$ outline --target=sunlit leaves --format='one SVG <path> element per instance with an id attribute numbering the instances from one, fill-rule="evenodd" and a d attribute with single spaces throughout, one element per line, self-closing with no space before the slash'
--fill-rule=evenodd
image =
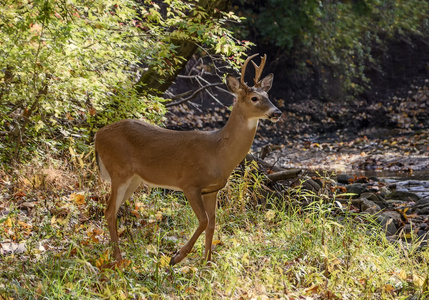
<path id="1" fill-rule="evenodd" d="M 132 0 L 57 1 L 53 0 L 20 1 L 6 0 L 0 9 L 0 132 L 11 132 L 6 140 L 9 150 L 17 155 L 22 144 L 46 142 L 47 136 L 63 139 L 77 134 L 85 143 L 97 128 L 116 120 L 129 117 L 144 118 L 152 122 L 159 122 L 165 110 L 160 103 L 161 98 L 152 96 L 158 93 L 147 88 L 147 92 L 137 91 L 136 84 L 149 67 L 159 79 L 174 73 L 184 60 L 177 51 L 178 46 L 173 42 L 179 40 L 188 41 L 201 46 L 207 51 L 227 56 L 235 56 L 238 60 L 249 44 L 243 44 L 235 40 L 223 26 L 229 20 L 238 20 L 233 14 L 224 14 L 215 19 L 209 17 L 209 13 L 196 5 L 178 0 L 170 0 L 165 13 L 160 6 L 150 1 L 136 2 Z M 8 160 L 12 157 L 6 153 L 0 160 Z M 222 48 L 214 49 L 219 43 Z"/>

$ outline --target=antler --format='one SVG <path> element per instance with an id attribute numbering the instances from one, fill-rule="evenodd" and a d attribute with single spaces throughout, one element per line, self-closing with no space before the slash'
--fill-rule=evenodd
<path id="1" fill-rule="evenodd" d="M 261 63 L 259 67 L 255 62 L 251 61 L 252 60 L 251 59 L 260 54 L 258 53 L 248 57 L 242 66 L 241 71 L 241 78 L 240 82 L 243 87 L 247 89 L 249 86 L 244 82 L 244 78 L 246 67 L 250 60 L 254 66 L 255 67 L 255 71 L 254 86 L 256 87 L 260 87 L 261 83 L 259 80 L 260 77 L 264 68 L 266 59 L 266 54 L 262 57 L 261 58 Z"/>
<path id="2" fill-rule="evenodd" d="M 241 78 L 240 82 L 243 87 L 245 88 L 249 88 L 245 82 L 244 81 L 245 72 L 248 62 L 252 60 L 251 59 L 258 55 L 259 53 L 253 55 L 248 57 L 242 66 L 241 71 Z M 253 64 L 253 61 L 252 62 Z"/>
<path id="3" fill-rule="evenodd" d="M 255 72 L 254 85 L 256 87 L 260 87 L 261 83 L 259 80 L 260 77 L 264 68 L 266 59 L 266 53 L 262 58 L 261 56 L 261 61 L 260 66 L 256 65 L 256 63 L 252 61 L 252 65 L 253 64 L 255 68 Z"/>

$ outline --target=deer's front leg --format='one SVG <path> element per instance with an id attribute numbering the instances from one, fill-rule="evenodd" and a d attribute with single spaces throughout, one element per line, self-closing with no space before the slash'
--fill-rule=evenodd
<path id="1" fill-rule="evenodd" d="M 212 243 L 215 227 L 216 220 L 216 216 L 215 211 L 216 213 L 217 193 L 219 192 L 213 192 L 215 193 L 207 194 L 203 195 L 203 200 L 204 206 L 208 219 L 208 224 L 205 233 L 205 259 L 208 261 L 212 260 L 211 259 L 212 247 Z"/>
<path id="2" fill-rule="evenodd" d="M 184 193 L 198 219 L 199 223 L 197 228 L 192 236 L 189 240 L 178 252 L 178 253 L 173 256 L 170 261 L 170 265 L 174 265 L 178 263 L 184 259 L 188 254 L 190 252 L 196 241 L 201 234 L 206 228 L 208 223 L 208 219 L 205 211 L 203 202 L 200 190 L 185 190 Z"/>

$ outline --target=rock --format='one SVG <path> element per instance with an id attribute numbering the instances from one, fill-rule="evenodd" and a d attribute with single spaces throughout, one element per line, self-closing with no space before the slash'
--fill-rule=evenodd
<path id="1" fill-rule="evenodd" d="M 421 208 L 428 207 L 429 205 L 429 197 L 425 197 L 425 198 L 419 200 L 414 204 L 414 208 Z"/>
<path id="2" fill-rule="evenodd" d="M 368 178 L 364 177 L 360 177 L 362 178 L 358 178 L 355 182 L 356 183 L 368 183 Z"/>
<path id="3" fill-rule="evenodd" d="M 366 212 L 371 214 L 375 214 L 377 212 L 381 210 L 379 206 L 375 203 L 372 201 L 363 198 L 361 204 L 361 211 Z"/>
<path id="4" fill-rule="evenodd" d="M 376 194 L 369 192 L 365 192 L 361 194 L 360 197 L 361 198 L 367 199 L 373 201 L 378 201 L 378 198 Z"/>
<path id="5" fill-rule="evenodd" d="M 398 206 L 402 204 L 406 204 L 408 203 L 407 201 L 397 200 L 386 200 L 386 204 L 387 203 L 389 207 L 393 207 L 396 204 Z"/>
<path id="6" fill-rule="evenodd" d="M 386 194 L 386 199 L 390 199 L 406 201 L 410 202 L 413 201 L 417 201 L 421 198 L 419 196 L 413 193 L 404 191 L 395 191 L 397 192 L 393 192 L 387 195 Z"/>
<path id="7" fill-rule="evenodd" d="M 381 214 L 385 216 L 393 219 L 395 224 L 396 225 L 400 225 L 398 224 L 402 223 L 402 216 L 399 212 L 395 211 L 383 211 Z"/>
<path id="8" fill-rule="evenodd" d="M 297 186 L 301 185 L 303 189 L 310 190 L 308 191 L 318 192 L 321 188 L 321 186 L 315 181 L 310 178 L 305 178 L 304 182 L 302 179 L 296 181 L 292 183 L 292 186 Z"/>
<path id="9" fill-rule="evenodd" d="M 417 201 L 412 208 L 412 211 L 419 215 L 424 215 L 429 214 L 429 197 L 425 197 Z"/>
<path id="10" fill-rule="evenodd" d="M 397 225 L 401 219 L 401 215 L 397 212 L 393 211 L 387 211 L 380 213 L 377 217 L 376 221 L 380 224 L 382 228 L 385 232 L 387 236 L 390 236 L 395 235 L 398 229 Z"/>
<path id="11" fill-rule="evenodd" d="M 388 207 L 388 203 L 380 196 L 374 193 L 369 192 L 365 192 L 360 195 L 360 198 L 368 199 L 368 200 L 372 201 L 381 208 L 386 208 Z"/>
<path id="12" fill-rule="evenodd" d="M 387 195 L 393 192 L 386 186 L 382 186 L 381 188 L 380 186 L 380 195 L 385 198 L 386 198 Z"/>
<path id="13" fill-rule="evenodd" d="M 428 215 L 429 213 L 429 205 L 428 207 L 424 207 L 420 209 L 420 208 L 415 209 L 415 213 L 419 215 Z"/>
<path id="14" fill-rule="evenodd" d="M 351 198 L 359 198 L 360 195 L 365 192 L 368 192 L 367 188 L 362 184 L 358 183 L 354 183 L 356 184 L 352 184 L 348 186 L 347 187 L 347 191 L 348 193 L 352 193 L 357 194 Z"/>
<path id="15" fill-rule="evenodd" d="M 339 174 L 337 177 L 337 182 L 339 183 L 346 184 L 350 184 L 350 180 L 355 178 L 354 177 L 354 176 L 349 175 L 345 174 Z"/>

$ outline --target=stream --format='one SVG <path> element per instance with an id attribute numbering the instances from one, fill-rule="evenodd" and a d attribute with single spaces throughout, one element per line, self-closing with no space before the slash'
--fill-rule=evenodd
<path id="1" fill-rule="evenodd" d="M 376 177 L 380 180 L 384 181 L 390 185 L 396 185 L 396 191 L 402 191 L 411 192 L 417 195 L 421 198 L 428 197 L 429 195 L 429 169 L 423 170 L 417 170 L 410 173 L 400 173 L 393 171 L 363 171 L 339 172 L 339 174 L 346 174 L 360 176 L 365 176 L 369 178 Z"/>

